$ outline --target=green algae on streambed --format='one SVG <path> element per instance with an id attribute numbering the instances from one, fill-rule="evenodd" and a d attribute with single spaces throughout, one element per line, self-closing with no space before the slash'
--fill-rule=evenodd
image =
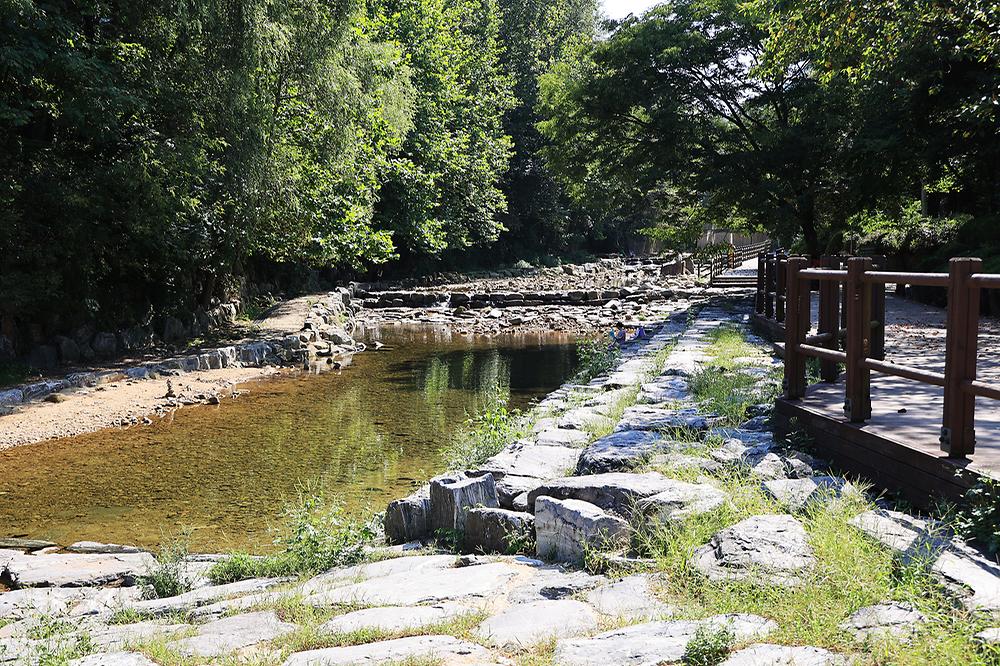
<path id="1" fill-rule="evenodd" d="M 266 552 L 283 507 L 294 497 L 300 484 L 310 483 L 342 501 L 347 511 L 356 515 L 383 509 L 387 501 L 406 494 L 419 482 L 442 470 L 440 449 L 497 384 L 510 387 L 510 405 L 522 409 L 560 385 L 572 373 L 575 360 L 573 339 L 563 334 L 520 334 L 488 339 L 454 335 L 440 329 L 396 327 L 378 333 L 386 348 L 357 355 L 352 365 L 341 372 L 316 375 L 301 374 L 249 384 L 247 394 L 221 405 L 184 408 L 148 427 L 104 431 L 0 451 L 0 535 L 50 539 L 63 545 L 81 539 L 152 546 L 186 528 L 192 529 L 190 548 L 200 552 L 240 548 Z"/>

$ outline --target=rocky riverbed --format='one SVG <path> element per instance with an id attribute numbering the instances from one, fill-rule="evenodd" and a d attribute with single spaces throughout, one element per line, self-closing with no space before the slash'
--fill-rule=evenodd
<path id="1" fill-rule="evenodd" d="M 717 353 L 712 332 L 740 323 L 740 310 L 704 308 L 688 327 L 685 315 L 667 320 L 649 343 L 629 349 L 613 372 L 583 384 L 565 386 L 537 405 L 531 437 L 514 442 L 481 466 L 435 477 L 422 490 L 389 506 L 384 519 L 388 543 L 371 551 L 373 561 L 304 579 L 261 578 L 214 586 L 203 574 L 220 556 L 190 556 L 181 565 L 196 583 L 190 592 L 162 599 L 144 599 L 134 583 L 154 566 L 152 555 L 117 546 L 78 544 L 66 549 L 14 541 L 0 551 L 0 581 L 11 590 L 0 595 L 0 663 L 97 665 L 202 664 L 497 664 L 620 665 L 686 663 L 741 665 L 884 663 L 996 663 L 1000 603 L 1000 566 L 951 536 L 944 525 L 871 503 L 864 487 L 846 479 L 807 452 L 776 440 L 768 428 L 766 407 L 753 408 L 744 423 L 727 423 L 699 397 Z M 719 372 L 749 376 L 763 386 L 772 379 L 770 358 L 758 350 Z M 442 552 L 440 538 L 460 552 Z"/>

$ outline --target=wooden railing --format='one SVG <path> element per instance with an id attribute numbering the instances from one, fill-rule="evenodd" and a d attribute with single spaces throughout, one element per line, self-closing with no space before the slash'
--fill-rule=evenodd
<path id="1" fill-rule="evenodd" d="M 940 437 L 941 447 L 950 457 L 965 457 L 975 452 L 975 401 L 978 396 L 1000 401 L 1000 386 L 977 380 L 977 353 L 981 289 L 1000 288 L 1000 274 L 981 274 L 982 260 L 973 258 L 951 258 L 948 274 L 878 271 L 871 257 L 824 257 L 820 267 L 811 267 L 807 258 L 777 254 L 759 257 L 757 314 L 784 324 L 785 398 L 792 400 L 804 398 L 807 389 L 806 359 L 811 356 L 821 360 L 821 380 L 831 382 L 839 380 L 839 363 L 846 367 L 844 413 L 851 422 L 861 423 L 871 418 L 870 372 L 874 371 L 944 388 L 944 407 Z M 890 283 L 948 288 L 945 370 L 941 373 L 906 365 L 884 362 L 885 320 L 885 285 Z M 817 333 L 810 336 L 812 283 L 818 283 L 819 303 Z"/>
<path id="2" fill-rule="evenodd" d="M 771 241 L 761 241 L 761 242 L 740 246 L 732 246 L 716 248 L 716 250 L 697 264 L 697 277 L 706 278 L 710 281 L 721 273 L 735 268 L 744 262 L 756 257 L 770 247 Z"/>

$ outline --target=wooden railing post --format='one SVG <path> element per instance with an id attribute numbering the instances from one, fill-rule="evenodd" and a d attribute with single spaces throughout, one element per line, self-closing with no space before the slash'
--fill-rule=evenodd
<path id="1" fill-rule="evenodd" d="M 951 457 L 962 457 L 972 454 L 975 448 L 975 396 L 965 391 L 963 386 L 966 381 L 975 381 L 977 372 L 977 352 L 980 298 L 980 289 L 968 282 L 969 275 L 981 271 L 982 260 L 974 258 L 952 258 L 950 262 L 947 313 L 947 327 L 943 424 L 940 437 L 941 449 Z"/>
<path id="2" fill-rule="evenodd" d="M 775 312 L 775 317 L 778 322 L 784 322 L 786 305 L 787 289 L 786 279 L 787 277 L 787 256 L 783 253 L 779 253 L 776 257 L 775 273 L 776 277 Z"/>
<path id="3" fill-rule="evenodd" d="M 829 334 L 831 338 L 823 343 L 824 347 L 835 351 L 839 349 L 840 311 L 840 286 L 838 282 L 823 280 L 819 284 L 818 334 Z M 823 382 L 835 382 L 839 375 L 838 365 L 835 361 L 827 360 L 821 360 L 820 364 L 821 370 L 820 375 Z M 820 262 L 824 269 L 839 269 L 840 265 L 839 257 L 824 256 Z"/>
<path id="4" fill-rule="evenodd" d="M 875 282 L 871 284 L 872 294 L 872 314 L 873 322 L 878 322 L 873 327 L 871 335 L 871 348 L 869 356 L 879 360 L 885 360 L 885 337 L 886 303 L 885 283 Z M 878 270 L 885 270 L 886 260 L 884 256 L 873 258 L 873 266 Z"/>
<path id="5" fill-rule="evenodd" d="M 786 260 L 787 270 L 786 282 L 787 290 L 787 307 L 785 321 L 785 339 L 784 372 L 785 398 L 792 400 L 804 398 L 807 386 L 806 375 L 806 357 L 799 350 L 799 345 L 804 343 L 809 328 L 810 312 L 810 287 L 808 282 L 802 280 L 799 275 L 800 271 L 808 267 L 808 260 L 804 257 L 791 257 Z"/>
<path id="6" fill-rule="evenodd" d="M 775 282 L 776 253 L 770 253 L 767 257 L 765 263 L 765 316 L 772 321 L 775 317 L 775 297 L 774 299 L 775 290 L 774 286 Z"/>
<path id="7" fill-rule="evenodd" d="M 762 315 L 765 311 L 765 299 L 764 294 L 766 282 L 765 281 L 765 256 L 762 252 L 757 255 L 757 287 L 755 297 L 755 312 Z"/>
<path id="8" fill-rule="evenodd" d="M 861 423 L 871 417 L 870 372 L 863 364 L 871 349 L 871 290 L 863 279 L 863 274 L 871 269 L 872 263 L 871 258 L 853 257 L 848 260 L 848 273 L 845 288 L 847 293 L 846 384 L 846 392 L 844 408 L 845 414 L 852 423 Z"/>

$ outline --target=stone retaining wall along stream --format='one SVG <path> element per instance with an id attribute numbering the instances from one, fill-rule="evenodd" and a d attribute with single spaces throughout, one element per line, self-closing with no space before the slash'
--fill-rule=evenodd
<path id="1" fill-rule="evenodd" d="M 632 666 L 640 664 L 712 663 L 726 666 L 872 663 L 873 654 L 926 647 L 905 663 L 947 663 L 926 655 L 967 644 L 964 663 L 976 663 L 999 639 L 1000 567 L 933 522 L 862 503 L 844 504 L 861 491 L 810 456 L 774 441 L 764 413 L 734 427 L 720 427 L 718 416 L 703 411 L 692 395 L 692 375 L 709 362 L 707 334 L 741 317 L 727 310 L 704 309 L 687 329 L 680 318 L 672 319 L 644 346 L 630 350 L 612 373 L 582 385 L 566 385 L 539 403 L 533 435 L 515 443 L 477 468 L 438 476 L 416 494 L 391 504 L 385 518 L 388 539 L 402 544 L 377 553 L 387 559 L 334 570 L 301 581 L 265 578 L 213 586 L 201 576 L 216 556 L 190 557 L 182 564 L 196 580 L 194 590 L 168 599 L 142 600 L 132 583 L 151 562 L 151 556 L 118 546 L 76 545 L 61 551 L 0 549 L 0 582 L 13 590 L 0 594 L 0 663 L 38 664 L 48 649 L 75 649 L 72 666 L 169 663 L 229 663 L 242 658 L 273 666 L 398 663 L 489 664 L 541 663 L 562 666 Z M 866 572 L 871 581 L 845 581 L 832 597 L 822 597 L 831 544 L 816 544 L 811 517 L 836 504 L 865 507 L 849 518 L 843 538 L 897 558 L 900 571 L 917 561 L 933 583 L 910 598 L 869 599 L 855 586 L 885 584 L 892 567 Z M 637 516 L 655 528 L 712 519 L 720 527 L 686 552 L 674 553 L 685 567 L 659 574 L 657 562 L 638 559 L 629 538 L 637 532 Z M 735 582 L 723 612 L 704 610 L 681 589 L 667 593 L 673 575 L 691 575 L 707 586 Z M 765 493 L 767 509 L 726 520 L 728 508 L 745 504 L 726 479 L 750 479 L 739 490 Z M 767 383 L 770 359 L 760 354 L 729 370 Z M 833 630 L 812 624 L 806 640 L 790 624 L 832 612 L 823 603 L 836 605 Z M 436 533 L 477 554 L 457 556 L 432 545 Z M 804 602 L 801 613 L 783 614 L 782 608 Z M 517 549 L 530 555 L 489 554 Z M 594 564 L 614 574 L 595 573 Z"/>
<path id="2" fill-rule="evenodd" d="M 60 378 L 51 378 L 0 390 L 0 410 L 43 399 L 67 389 L 93 387 L 124 380 L 141 380 L 181 375 L 185 373 L 232 367 L 262 367 L 266 365 L 303 366 L 318 360 L 350 355 L 356 351 L 357 345 L 343 326 L 353 318 L 350 294 L 345 288 L 331 293 L 314 303 L 299 332 L 281 337 L 248 340 L 230 345 L 200 350 L 194 353 L 110 369 L 70 373 Z"/>

